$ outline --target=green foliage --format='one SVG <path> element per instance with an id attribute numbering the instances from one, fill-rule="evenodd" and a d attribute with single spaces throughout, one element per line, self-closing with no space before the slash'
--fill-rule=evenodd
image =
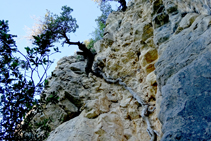
<path id="1" fill-rule="evenodd" d="M 49 86 L 49 81 L 46 79 L 45 78 L 44 84 L 44 88 L 48 88 Z"/>
<path id="2" fill-rule="evenodd" d="M 8 34 L 9 31 L 8 22 L 4 20 L 0 21 L 0 69 L 1 67 L 0 75 L 0 79 L 1 101 L 1 111 L 3 118 L 3 120 L 1 120 L 1 131 L 0 138 L 7 140 L 13 138 L 12 132 L 13 133 L 15 129 L 15 124 L 16 126 L 21 122 L 22 118 L 26 113 L 33 105 L 32 103 L 34 102 L 33 95 L 36 89 L 34 83 L 31 81 L 27 81 L 23 74 L 20 71 L 20 65 L 22 64 L 22 60 L 21 60 L 13 55 L 13 54 L 17 52 L 18 50 L 13 39 L 14 35 Z"/>
<path id="3" fill-rule="evenodd" d="M 50 102 L 54 104 L 58 103 L 59 98 L 56 93 L 57 92 L 53 92 L 47 97 L 46 104 L 50 103 Z"/>
<path id="4" fill-rule="evenodd" d="M 43 136 L 39 138 L 39 140 L 43 139 L 42 140 L 46 139 L 49 135 L 50 131 L 51 133 L 51 127 L 47 124 L 52 121 L 49 117 L 49 119 L 45 119 L 42 121 L 38 123 L 35 123 L 36 128 L 39 128 L 43 131 L 45 131 L 43 135 L 41 135 Z"/>
<path id="5" fill-rule="evenodd" d="M 89 39 L 89 43 L 87 44 L 87 48 L 89 49 L 93 48 L 94 44 L 95 43 L 99 40 L 101 40 L 102 39 L 104 34 L 104 30 L 106 26 L 106 20 L 109 14 L 113 11 L 110 4 L 106 3 L 102 3 L 100 6 L 100 9 L 102 13 L 101 16 L 100 16 L 95 20 L 97 23 L 97 27 L 93 33 L 92 31 L 92 37 L 93 38 Z"/>
<path id="6" fill-rule="evenodd" d="M 9 22 L 1 20 L 0 23 L 0 60 L 1 66 L 0 79 L 1 101 L 1 107 L 2 105 L 1 111 L 3 118 L 1 121 L 1 131 L 0 138 L 7 140 L 15 139 L 19 138 L 14 134 L 14 130 L 18 131 L 17 127 L 23 119 L 26 114 L 37 102 L 34 98 L 34 95 L 40 93 L 43 87 L 42 83 L 46 76 L 46 72 L 52 62 L 49 60 L 50 50 L 49 48 L 52 47 L 52 38 L 50 33 L 48 32 L 39 36 L 34 36 L 34 41 L 33 43 L 35 46 L 31 48 L 25 46 L 26 53 L 25 55 L 21 52 L 18 49 L 13 38 L 15 36 L 8 34 L 9 30 L 8 23 Z M 39 80 L 38 84 L 34 82 L 33 75 L 37 73 Z M 40 75 L 38 71 L 39 66 L 45 69 L 44 74 Z M 25 60 L 21 60 L 21 59 L 15 56 L 15 53 L 19 53 L 23 56 Z M 31 75 L 27 75 L 30 71 Z"/>
<path id="7" fill-rule="evenodd" d="M 125 0 L 91 0 L 97 3 L 99 3 L 100 6 L 109 1 L 116 1 L 120 3 L 120 5 L 118 9 L 122 8 L 120 9 L 123 11 L 125 11 L 127 9 L 126 2 Z"/>
<path id="8" fill-rule="evenodd" d="M 37 126 L 37 128 L 41 128 L 43 130 L 51 131 L 51 128 L 46 124 L 51 121 L 50 117 L 49 119 L 45 119 L 42 121 L 38 123 L 35 123 L 35 126 Z"/>
<path id="9" fill-rule="evenodd" d="M 76 58 L 78 62 L 81 58 L 81 55 L 77 55 L 77 58 Z"/>
<path id="10" fill-rule="evenodd" d="M 59 16 L 48 11 L 47 12 L 45 16 L 44 21 L 42 23 L 42 29 L 41 33 L 51 32 L 53 36 L 54 41 L 59 41 L 57 40 L 65 39 L 65 41 L 62 43 L 64 44 L 66 40 L 66 35 L 68 33 L 74 33 L 79 26 L 78 26 L 76 22 L 77 22 L 76 19 L 71 16 L 73 9 L 67 6 L 63 6 L 62 9 L 62 11 Z"/>
<path id="11" fill-rule="evenodd" d="M 97 40 L 95 42 L 95 40 L 91 38 L 89 41 L 88 45 L 87 43 L 87 48 L 89 49 L 93 48 L 94 44 Z"/>
<path id="12" fill-rule="evenodd" d="M 23 125 L 21 123 L 27 113 L 31 110 L 34 105 L 38 104 L 38 101 L 34 99 L 34 96 L 40 94 L 44 87 L 48 87 L 47 75 L 47 71 L 52 63 L 50 56 L 55 53 L 59 52 L 59 49 L 54 47 L 53 43 L 59 40 L 64 39 L 64 44 L 67 39 L 66 33 L 75 32 L 78 27 L 76 20 L 70 15 L 73 10 L 66 6 L 64 6 L 60 16 L 51 14 L 50 11 L 46 14 L 42 30 L 40 34 L 33 36 L 33 47 L 25 47 L 25 53 L 21 52 L 16 45 L 14 39 L 14 35 L 8 33 L 9 31 L 8 21 L 0 20 L 0 94 L 1 98 L 0 103 L 1 108 L 0 111 L 3 117 L 0 123 L 0 139 L 5 140 L 24 140 L 20 136 L 21 131 L 29 129 L 29 124 L 33 116 L 28 116 Z M 58 97 L 53 94 L 47 99 L 51 102 L 58 102 Z M 40 75 L 39 68 L 44 69 L 44 73 Z M 16 53 L 19 53 L 23 59 L 16 57 Z M 35 77 L 39 79 L 39 81 L 35 83 L 34 79 Z"/>

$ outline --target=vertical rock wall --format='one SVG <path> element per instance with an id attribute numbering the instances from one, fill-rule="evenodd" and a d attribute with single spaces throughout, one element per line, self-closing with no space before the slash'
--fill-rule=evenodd
<path id="1" fill-rule="evenodd" d="M 137 1 L 129 3 L 128 8 L 125 12 L 114 12 L 110 14 L 107 20 L 104 38 L 97 42 L 94 47 L 97 53 L 95 60 L 98 60 L 103 71 L 107 76 L 109 78 L 115 79 L 120 78 L 134 91 L 148 103 L 150 104 L 150 108 L 156 107 L 156 98 L 157 88 L 156 77 L 154 73 L 155 68 L 154 65 L 158 58 L 158 53 L 153 41 L 153 29 L 151 13 L 152 9 L 152 5 L 150 1 Z M 120 141 L 125 140 L 136 141 L 143 141 L 150 140 L 150 136 L 147 132 L 147 123 L 142 119 L 141 114 L 142 109 L 143 109 L 127 90 L 117 84 L 109 84 L 102 79 L 90 74 L 88 78 L 82 73 L 81 84 L 83 87 L 78 90 L 78 94 L 84 104 L 81 108 L 81 114 L 73 119 L 70 120 L 57 127 L 50 135 L 48 139 L 49 141 L 66 140 L 97 140 Z M 161 125 L 157 117 L 156 110 L 148 116 L 153 129 L 161 134 Z M 55 72 L 57 72 L 60 67 L 59 64 Z M 160 136 L 156 138 L 159 140 Z"/>
<path id="2" fill-rule="evenodd" d="M 210 9 L 210 0 L 133 0 L 128 3 L 128 9 L 124 12 L 114 12 L 107 18 L 105 33 L 103 39 L 97 42 L 94 47 L 97 53 L 95 60 L 99 62 L 99 65 L 108 78 L 116 79 L 120 78 L 140 96 L 144 100 L 150 105 L 150 108 L 156 107 L 155 111 L 148 116 L 153 129 L 157 131 L 160 135 L 155 139 L 164 141 L 177 140 L 209 140 L 211 133 L 211 106 L 211 64 L 211 32 L 210 26 L 211 22 Z M 40 99 L 43 101 L 42 112 L 35 114 L 34 121 L 38 122 L 51 118 L 47 123 L 51 128 L 52 131 L 47 140 L 51 141 L 66 140 L 70 141 L 74 140 L 99 141 L 103 140 L 110 141 L 146 141 L 151 139 L 146 130 L 147 125 L 140 115 L 143 108 L 138 103 L 127 90 L 117 84 L 108 84 L 102 79 L 91 74 L 87 77 L 84 70 L 85 62 L 77 56 L 69 56 L 60 60 L 57 67 L 49 79 L 49 87 L 44 90 Z M 41 127 L 36 127 L 36 132 L 42 135 L 43 132 Z M 58 98 L 53 102 L 48 100 L 53 96 Z"/>
<path id="3" fill-rule="evenodd" d="M 162 13 L 168 16 L 168 20 L 164 25 L 158 26 L 154 30 L 154 42 L 158 45 L 159 59 L 156 65 L 155 63 L 157 79 L 159 90 L 157 97 L 160 107 L 159 118 L 162 123 L 163 141 L 182 140 L 206 141 L 211 139 L 211 110 L 211 55 L 211 30 L 210 26 L 211 22 L 210 9 L 210 1 L 194 1 L 196 0 L 180 1 L 175 0 L 169 1 L 163 1 L 163 8 Z M 153 18 L 158 20 L 157 16 L 161 13 L 156 13 Z M 154 20 L 154 25 L 161 23 L 155 20 Z"/>

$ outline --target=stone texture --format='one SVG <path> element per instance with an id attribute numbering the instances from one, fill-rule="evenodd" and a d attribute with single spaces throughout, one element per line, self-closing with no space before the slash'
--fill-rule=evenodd
<path id="1" fill-rule="evenodd" d="M 209 117 L 211 116 L 210 109 L 210 93 L 210 87 L 211 81 L 210 77 L 211 73 L 211 48 L 210 44 L 211 40 L 211 34 L 210 23 L 211 17 L 209 12 L 206 12 L 206 1 L 172 1 L 171 2 L 163 1 L 166 10 L 173 5 L 177 8 L 177 12 L 169 15 L 170 22 L 158 28 L 154 35 L 156 44 L 158 44 L 159 58 L 155 66 L 156 68 L 155 73 L 156 73 L 159 90 L 157 94 L 157 103 L 160 107 L 159 118 L 162 124 L 162 130 L 163 134 L 162 141 L 183 140 L 210 140 L 210 127 L 211 121 Z M 164 41 L 158 40 L 165 35 L 169 37 Z M 183 12 L 187 12 L 184 16 Z"/>
<path id="2" fill-rule="evenodd" d="M 115 79 L 121 77 L 125 83 L 141 96 L 145 101 L 151 103 L 149 104 L 156 107 L 156 99 L 157 87 L 156 78 L 154 72 L 155 68 L 154 65 L 158 58 L 158 53 L 153 42 L 153 27 L 151 17 L 151 3 L 148 1 L 144 2 L 139 1 L 135 2 L 132 2 L 126 12 L 114 12 L 107 18 L 105 33 L 103 40 L 97 42 L 94 46 L 97 53 L 95 60 L 100 60 L 100 65 L 107 76 Z M 102 79 L 90 74 L 88 78 L 75 72 L 81 67 L 75 67 L 78 62 L 72 62 L 70 66 L 66 67 L 71 69 L 74 75 L 69 81 L 71 82 L 73 78 L 77 80 L 81 78 L 80 84 L 84 87 L 83 92 L 80 87 L 75 88 L 71 87 L 73 89 L 78 89 L 75 90 L 83 103 L 80 109 L 82 111 L 80 115 L 64 123 L 56 128 L 49 136 L 48 141 L 59 140 L 99 140 L 118 141 L 122 140 L 137 141 L 142 141 L 151 140 L 146 130 L 148 126 L 140 116 L 142 109 L 138 103 L 127 90 L 117 84 L 108 84 Z M 149 115 L 149 118 L 154 130 L 157 130 L 161 135 L 161 125 L 157 117 L 156 111 Z M 58 64 L 57 68 L 60 68 L 60 65 L 64 66 L 65 62 Z M 70 67 L 74 65 L 74 68 Z M 73 91 L 71 93 L 75 95 Z"/>
<path id="3" fill-rule="evenodd" d="M 69 66 L 70 68 L 70 70 L 74 71 L 76 73 L 84 73 L 85 71 L 85 63 L 83 62 L 75 62 L 77 63 L 73 63 Z"/>
<path id="4" fill-rule="evenodd" d="M 163 0 L 165 4 L 170 5 L 174 5 L 182 12 L 180 13 L 185 13 L 185 12 L 189 13 L 193 13 L 193 12 L 205 15 L 209 15 L 211 14 L 210 11 L 211 4 L 209 0 L 169 0 L 171 1 L 167 0 Z"/>
<path id="5" fill-rule="evenodd" d="M 31 123 L 33 128 L 33 132 L 35 133 L 39 133 L 38 136 L 43 136 L 45 131 L 41 128 L 40 127 L 42 122 L 46 120 L 48 121 L 46 125 L 47 125 L 53 130 L 61 124 L 66 121 L 79 115 L 80 111 L 80 109 L 83 103 L 83 99 L 81 99 L 79 93 L 85 93 L 86 91 L 82 84 L 82 81 L 83 77 L 87 78 L 85 74 L 85 62 L 79 61 L 76 56 L 71 56 L 69 57 L 65 57 L 60 60 L 59 61 L 55 70 L 52 72 L 51 77 L 48 78 L 48 85 L 42 93 L 40 97 L 41 104 L 40 108 L 35 110 L 34 112 L 35 114 Z M 84 98 L 87 95 L 83 95 Z"/>
<path id="6" fill-rule="evenodd" d="M 71 140 L 83 141 L 85 138 L 88 141 L 92 141 L 93 128 L 95 128 L 93 123 L 91 119 L 84 118 L 83 115 L 81 115 L 76 118 L 74 118 L 62 124 L 51 133 L 52 135 L 46 140 L 53 141 L 73 141 Z"/>
<path id="7" fill-rule="evenodd" d="M 211 30 L 210 2 L 205 0 L 133 0 L 128 3 L 128 9 L 124 12 L 117 11 L 110 14 L 106 23 L 105 34 L 102 40 L 98 41 L 94 46 L 97 53 L 94 60 L 99 62 L 99 65 L 107 76 L 114 79 L 121 78 L 123 82 L 140 96 L 145 101 L 152 107 L 156 107 L 155 111 L 148 116 L 153 129 L 161 135 L 156 138 L 157 141 L 188 140 L 210 140 L 211 136 L 211 106 L 211 86 Z M 51 141 L 64 140 L 69 141 L 74 140 L 107 141 L 144 141 L 151 140 L 146 130 L 148 126 L 141 116 L 142 108 L 127 90 L 116 84 L 108 84 L 102 79 L 91 74 L 87 77 L 84 73 L 85 62 L 74 56 L 64 57 L 58 62 L 55 70 L 49 80 L 49 87 L 44 90 L 41 96 L 43 110 L 35 115 L 34 120 L 39 122 L 50 117 L 53 118 L 53 122 L 46 123 L 53 129 L 46 141 Z M 58 97 L 58 101 L 54 103 L 46 101 L 53 94 Z M 40 128 L 35 131 L 41 133 Z"/>

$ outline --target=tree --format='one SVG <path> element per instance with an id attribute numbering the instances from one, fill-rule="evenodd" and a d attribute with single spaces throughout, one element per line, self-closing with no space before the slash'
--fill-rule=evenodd
<path id="1" fill-rule="evenodd" d="M 33 47 L 25 47 L 26 53 L 20 52 L 18 48 L 15 43 L 14 35 L 8 33 L 9 31 L 8 21 L 1 20 L 0 24 L 0 84 L 1 102 L 0 100 L 1 108 L 1 112 L 3 117 L 0 123 L 1 124 L 0 129 L 0 138 L 3 140 L 22 140 L 19 135 L 19 131 L 23 129 L 29 128 L 25 119 L 23 126 L 20 124 L 29 110 L 35 105 L 39 102 L 33 98 L 35 95 L 40 93 L 47 82 L 46 81 L 47 76 L 47 72 L 52 62 L 50 59 L 50 56 L 55 53 L 59 52 L 59 49 L 54 47 L 53 43 L 62 40 L 62 44 L 68 43 L 69 39 L 67 33 L 75 32 L 78 27 L 76 23 L 76 19 L 72 18 L 71 13 L 73 10 L 69 7 L 63 5 L 62 11 L 60 16 L 51 14 L 49 11 L 44 20 L 42 29 L 38 35 L 33 35 Z M 38 71 L 40 67 L 44 69 L 44 73 L 42 74 Z M 22 55 L 23 59 L 16 57 L 16 53 Z M 34 77 L 40 78 L 38 82 L 34 82 Z"/>
<path id="2" fill-rule="evenodd" d="M 102 12 L 101 16 L 98 17 L 95 21 L 98 23 L 104 23 L 102 24 L 106 25 L 106 21 L 110 13 L 113 11 L 111 5 L 108 3 L 105 2 L 101 4 L 100 7 L 100 11 Z"/>
<path id="3" fill-rule="evenodd" d="M 45 17 L 45 19 L 43 23 L 42 33 L 45 33 L 49 31 L 51 32 L 55 39 L 55 41 L 62 40 L 62 45 L 66 44 L 71 45 L 78 45 L 79 49 L 83 52 L 78 52 L 78 54 L 83 55 L 87 60 L 87 64 L 85 68 L 87 75 L 91 72 L 92 72 L 92 69 L 91 69 L 94 59 L 95 53 L 94 53 L 87 48 L 86 45 L 79 42 L 71 42 L 68 36 L 68 33 L 74 33 L 78 27 L 78 26 L 76 23 L 76 19 L 74 18 L 69 14 L 74 10 L 66 6 L 63 6 L 62 9 L 63 11 L 60 16 L 56 15 L 51 14 L 53 13 L 48 12 L 48 13 Z"/>
<path id="4" fill-rule="evenodd" d="M 92 67 L 95 55 L 97 54 L 95 53 L 94 53 L 89 49 L 87 48 L 85 44 L 78 42 L 70 42 L 68 38 L 66 41 L 67 44 L 72 45 L 78 45 L 78 46 L 81 51 L 76 53 L 79 55 L 83 55 L 86 60 L 87 58 L 87 63 L 85 67 L 85 71 L 87 75 L 88 76 L 90 72 L 93 73 L 95 72 L 92 71 Z"/>
<path id="5" fill-rule="evenodd" d="M 91 0 L 97 3 L 99 3 L 99 5 L 100 5 L 106 2 L 111 1 L 116 1 L 120 3 L 120 8 L 121 6 L 122 11 L 126 11 L 127 7 L 126 5 L 126 1 L 124 0 Z"/>
<path id="6" fill-rule="evenodd" d="M 75 33 L 76 29 L 79 27 L 76 22 L 76 19 L 72 17 L 71 12 L 72 14 L 73 9 L 67 6 L 63 6 L 62 9 L 62 13 L 61 11 L 60 16 L 52 13 L 48 10 L 47 11 L 45 15 L 44 20 L 35 20 L 39 22 L 37 22 L 32 29 L 28 29 L 32 32 L 31 33 L 28 38 L 32 37 L 30 36 L 35 36 L 50 31 L 54 36 L 55 41 L 57 41 L 61 39 L 63 39 L 64 36 L 62 35 L 69 33 Z"/>
<path id="7" fill-rule="evenodd" d="M 97 28 L 95 28 L 95 31 L 91 33 L 92 37 L 92 38 L 87 41 L 85 41 L 85 43 L 88 49 L 89 49 L 93 48 L 94 44 L 95 43 L 99 40 L 101 40 L 103 38 L 104 34 L 104 30 L 106 26 L 106 21 L 108 17 L 109 14 L 113 11 L 111 5 L 108 3 L 103 3 L 100 5 L 100 9 L 102 13 L 101 16 L 100 16 L 96 19 L 95 20 L 97 24 Z"/>

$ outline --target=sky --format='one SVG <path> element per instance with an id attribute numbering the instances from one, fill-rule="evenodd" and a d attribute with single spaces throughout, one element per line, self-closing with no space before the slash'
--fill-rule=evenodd
<path id="1" fill-rule="evenodd" d="M 19 37 L 15 38 L 16 44 L 21 52 L 25 52 L 24 47 L 31 46 L 31 42 L 26 38 L 27 34 L 27 28 L 32 28 L 36 21 L 35 21 L 33 17 L 41 18 L 42 19 L 46 13 L 46 9 L 53 13 L 59 15 L 61 11 L 61 6 L 67 5 L 73 9 L 72 15 L 74 19 L 75 17 L 79 26 L 79 27 L 75 33 L 70 35 L 70 40 L 74 42 L 78 41 L 82 42 L 92 37 L 91 34 L 97 26 L 95 20 L 99 16 L 102 14 L 97 4 L 91 0 L 0 0 L 0 20 L 8 20 L 9 24 L 10 34 L 16 35 Z M 78 46 L 62 47 L 58 43 L 57 45 L 61 52 L 56 54 L 51 57 L 54 61 L 51 67 L 48 71 L 49 76 L 54 69 L 55 69 L 57 61 L 63 57 L 66 56 L 74 55 L 74 52 L 78 50 Z M 117 2 L 110 2 L 113 9 L 117 9 L 119 5 Z M 0 119 L 1 121 L 1 114 Z M 38 98 L 40 97 L 35 97 Z"/>
<path id="2" fill-rule="evenodd" d="M 18 47 L 21 51 L 24 51 L 24 47 L 31 46 L 31 43 L 24 37 L 27 36 L 27 28 L 32 28 L 36 21 L 32 17 L 43 18 L 45 14 L 47 9 L 52 12 L 59 15 L 61 11 L 61 7 L 65 5 L 69 6 L 73 9 L 72 16 L 76 19 L 79 26 L 76 32 L 70 36 L 71 41 L 83 41 L 91 38 L 90 33 L 95 30 L 96 24 L 95 19 L 102 13 L 99 9 L 97 4 L 90 0 L 35 0 L 1 0 L 0 11 L 0 19 L 8 20 L 9 22 L 10 33 L 19 36 L 15 39 Z M 56 62 L 64 56 L 73 55 L 76 50 L 77 50 L 77 46 L 63 47 L 58 46 L 62 53 L 52 56 L 55 61 Z M 54 70 L 56 64 L 52 65 Z"/>
<path id="3" fill-rule="evenodd" d="M 25 37 L 30 34 L 28 34 L 28 28 L 32 28 L 36 22 L 35 18 L 43 19 L 45 15 L 47 10 L 55 14 L 60 15 L 61 9 L 62 6 L 67 5 L 73 9 L 72 15 L 74 19 L 75 17 L 79 26 L 76 32 L 70 35 L 70 40 L 74 42 L 78 41 L 82 42 L 92 37 L 91 34 L 97 26 L 95 20 L 98 16 L 102 15 L 98 4 L 91 0 L 0 0 L 0 20 L 8 20 L 9 24 L 10 34 L 17 35 L 17 38 L 15 38 L 16 44 L 19 50 L 25 54 L 25 50 L 24 48 L 28 46 L 32 46 L 30 41 Z M 58 60 L 65 56 L 75 55 L 73 54 L 78 51 L 78 47 L 73 45 L 71 46 L 66 46 L 62 47 L 59 43 L 55 45 L 58 46 L 61 53 L 57 53 L 51 56 L 51 60 L 55 60 L 51 67 L 48 71 L 48 77 L 56 66 Z M 118 7 L 119 3 L 113 1 L 112 6 L 114 9 Z M 35 75 L 35 81 L 39 81 Z M 40 71 L 43 72 L 43 70 Z"/>
<path id="4" fill-rule="evenodd" d="M 0 20 L 8 20 L 9 22 L 10 34 L 16 35 L 18 36 L 15 40 L 18 47 L 20 51 L 25 52 L 24 47 L 31 46 L 31 42 L 25 38 L 28 34 L 27 33 L 27 28 L 32 28 L 36 21 L 35 21 L 33 17 L 40 18 L 42 19 L 46 13 L 46 9 L 53 13 L 59 15 L 61 11 L 61 6 L 67 5 L 73 9 L 72 15 L 74 19 L 75 17 L 79 26 L 79 27 L 75 33 L 70 35 L 70 40 L 74 42 L 80 41 L 81 42 L 91 38 L 91 34 L 97 26 L 95 20 L 99 16 L 102 14 L 99 8 L 97 3 L 96 3 L 91 0 L 0 0 Z M 55 63 L 51 66 L 50 72 L 54 70 L 56 66 L 56 62 L 63 57 L 72 55 L 78 50 L 77 46 L 67 46 L 63 47 L 59 44 L 57 44 L 61 52 L 52 56 Z M 111 3 L 113 8 L 117 8 L 120 4 L 116 2 Z"/>
<path id="5" fill-rule="evenodd" d="M 91 34 L 97 26 L 95 20 L 101 13 L 100 9 L 97 3 L 96 3 L 91 0 L 0 0 L 0 20 L 8 20 L 9 24 L 10 34 L 17 35 L 17 38 L 15 38 L 16 44 L 21 52 L 25 52 L 24 48 L 28 46 L 32 46 L 30 41 L 26 38 L 27 34 L 27 28 L 32 28 L 35 23 L 34 17 L 38 18 L 43 19 L 45 15 L 47 10 L 55 14 L 60 15 L 61 9 L 62 6 L 67 5 L 73 9 L 72 15 L 74 19 L 75 17 L 79 26 L 76 32 L 70 35 L 70 40 L 74 42 L 78 41 L 82 42 L 92 37 Z M 48 71 L 49 76 L 55 68 L 58 60 L 65 56 L 73 55 L 78 50 L 78 46 L 67 46 L 63 47 L 59 44 L 56 44 L 56 48 L 58 46 L 61 53 L 54 54 L 51 58 L 54 62 L 51 67 Z M 120 3 L 116 2 L 110 2 L 113 9 L 117 9 Z"/>
<path id="6" fill-rule="evenodd" d="M 16 35 L 18 36 L 15 40 L 19 50 L 24 53 L 24 47 L 31 46 L 31 42 L 24 37 L 27 36 L 27 28 L 32 28 L 36 21 L 35 21 L 33 17 L 41 18 L 42 19 L 45 15 L 47 9 L 55 14 L 59 15 L 61 11 L 61 7 L 65 5 L 69 6 L 73 9 L 72 16 L 76 19 L 79 26 L 76 32 L 70 36 L 71 41 L 75 42 L 79 41 L 81 42 L 90 38 L 91 38 L 90 33 L 94 31 L 96 24 L 95 19 L 102 14 L 99 9 L 98 4 L 90 0 L 0 0 L 0 20 L 8 20 L 9 24 L 10 34 Z M 62 47 L 58 44 L 59 49 L 60 47 L 61 53 L 56 54 L 52 56 L 54 62 L 48 72 L 49 76 L 53 70 L 54 70 L 56 66 L 56 62 L 63 57 L 73 55 L 76 50 L 78 50 L 77 46 Z M 39 96 L 34 97 L 39 99 Z M 0 114 L 0 120 L 2 118 Z"/>

